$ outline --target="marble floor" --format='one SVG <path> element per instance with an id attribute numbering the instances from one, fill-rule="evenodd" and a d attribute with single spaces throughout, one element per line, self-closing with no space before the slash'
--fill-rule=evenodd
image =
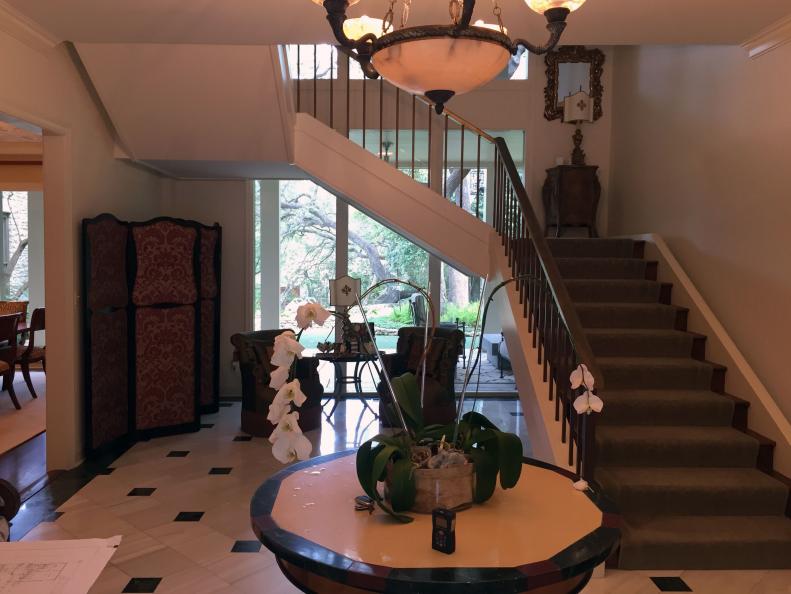
<path id="1" fill-rule="evenodd" d="M 239 422 L 240 404 L 226 404 L 218 414 L 204 417 L 205 428 L 197 433 L 156 439 L 135 445 L 59 507 L 57 513 L 25 534 L 22 540 L 41 540 L 104 537 L 123 534 L 122 544 L 90 593 L 105 594 L 126 592 L 256 594 L 290 594 L 298 591 L 282 576 L 271 553 L 258 545 L 250 529 L 248 511 L 251 494 L 267 477 L 283 467 L 273 459 L 267 439 L 241 438 Z M 595 578 L 585 590 L 587 594 L 638 594 L 664 591 L 689 591 L 711 593 L 791 594 L 791 572 L 742 571 L 736 572 L 632 572 L 608 571 L 604 578 Z M 309 435 L 316 455 L 351 448 L 378 432 L 378 424 L 357 400 L 341 403 L 333 419 Z M 517 430 L 530 451 L 519 403 L 514 400 L 479 400 L 474 407 L 511 431 Z M 689 589 L 680 590 L 674 578 L 680 578 Z M 657 583 L 650 578 L 672 578 Z"/>

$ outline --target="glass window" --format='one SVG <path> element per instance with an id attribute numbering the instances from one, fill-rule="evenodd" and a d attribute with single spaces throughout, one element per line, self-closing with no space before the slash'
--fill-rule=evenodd
<path id="1" fill-rule="evenodd" d="M 305 80 L 338 78 L 338 60 L 337 49 L 333 46 L 328 44 L 312 45 L 287 45 L 286 50 L 291 78 Z"/>
<path id="2" fill-rule="evenodd" d="M 20 191 L 2 191 L 2 221 L 0 247 L 2 254 L 2 267 L 0 267 L 0 298 L 7 300 L 27 300 L 29 285 L 28 262 L 28 193 Z"/>
<path id="3" fill-rule="evenodd" d="M 327 306 L 329 302 L 329 280 L 336 277 L 336 197 L 309 180 L 289 180 L 280 182 L 280 327 L 295 329 L 296 306 L 308 300 L 315 300 Z M 333 328 L 329 323 L 326 328 L 314 328 L 305 332 L 303 344 L 314 347 L 317 342 L 324 341 Z"/>
<path id="4" fill-rule="evenodd" d="M 349 276 L 362 279 L 362 287 L 367 288 L 384 279 L 397 278 L 410 281 L 424 288 L 428 286 L 428 253 L 407 239 L 350 206 L 349 211 Z M 398 328 L 414 324 L 410 297 L 417 291 L 406 285 L 389 284 L 370 295 L 365 303 L 368 319 L 375 324 L 378 348 L 383 349 L 395 349 Z M 354 321 L 363 321 L 356 307 L 351 313 Z"/>

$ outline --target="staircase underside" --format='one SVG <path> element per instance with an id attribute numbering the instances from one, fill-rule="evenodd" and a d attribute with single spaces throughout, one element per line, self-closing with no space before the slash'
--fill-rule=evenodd
<path id="1" fill-rule="evenodd" d="M 550 244 L 589 339 L 607 386 L 601 395 L 606 405 L 597 421 L 595 481 L 620 507 L 624 521 L 618 567 L 626 569 L 763 569 L 791 568 L 791 520 L 786 515 L 790 489 L 758 466 L 765 458 L 767 444 L 734 427 L 737 398 L 725 394 L 725 368 L 705 360 L 705 337 L 686 331 L 687 310 L 671 305 L 672 286 L 656 282 L 657 264 L 642 259 L 642 243 L 625 240 L 553 239 Z"/>

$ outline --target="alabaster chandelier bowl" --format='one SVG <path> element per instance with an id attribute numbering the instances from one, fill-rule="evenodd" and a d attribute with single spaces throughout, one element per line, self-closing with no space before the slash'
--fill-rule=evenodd
<path id="1" fill-rule="evenodd" d="M 412 0 L 389 0 L 387 10 L 382 19 L 367 17 L 347 18 L 346 12 L 355 0 L 322 0 L 329 23 L 337 40 L 361 66 L 368 79 L 381 76 L 396 86 L 411 93 L 427 95 L 436 105 L 437 111 L 441 111 L 445 102 L 455 95 L 469 92 L 496 78 L 506 67 L 511 56 L 524 49 L 536 54 L 543 54 L 556 46 L 566 25 L 566 17 L 586 0 L 525 0 L 528 7 L 546 16 L 549 39 L 542 45 L 535 45 L 523 39 L 512 40 L 509 36 L 498 0 L 492 1 L 491 24 L 480 20 L 472 22 L 477 0 L 447 0 L 450 23 L 408 25 Z"/>
<path id="2" fill-rule="evenodd" d="M 506 67 L 511 56 L 510 41 L 506 36 L 498 31 L 476 27 L 465 29 L 453 36 L 442 30 L 452 27 L 415 27 L 398 30 L 381 38 L 378 45 L 379 49 L 372 55 L 372 63 L 378 73 L 393 84 L 408 92 L 427 96 L 436 102 L 442 103 L 454 95 L 469 92 L 492 80 Z"/>

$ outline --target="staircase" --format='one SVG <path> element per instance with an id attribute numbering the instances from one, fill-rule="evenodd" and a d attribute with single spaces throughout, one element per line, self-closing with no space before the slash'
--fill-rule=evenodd
<path id="1" fill-rule="evenodd" d="M 605 381 L 605 408 L 597 423 L 595 480 L 615 502 L 625 518 L 618 567 L 625 569 L 714 569 L 791 568 L 791 508 L 788 485 L 770 475 L 773 443 L 747 431 L 747 402 L 725 393 L 725 367 L 705 360 L 706 337 L 686 331 L 687 310 L 672 305 L 672 285 L 657 282 L 657 263 L 643 259 L 643 243 L 629 240 L 552 239 L 549 244 Z"/>
<path id="2" fill-rule="evenodd" d="M 439 116 L 427 100 L 404 93 L 381 81 L 351 80 L 349 57 L 339 54 L 339 80 L 333 84 L 333 65 L 327 78 L 318 77 L 314 47 L 313 79 L 295 79 L 297 122 L 295 129 L 296 162 L 319 181 L 445 259 L 454 251 L 469 271 L 479 274 L 492 265 L 485 245 L 492 228 L 498 234 L 513 277 L 513 316 L 524 318 L 561 431 L 571 468 L 617 502 L 624 519 L 619 557 L 611 562 L 624 569 L 716 569 L 791 568 L 791 481 L 773 472 L 774 443 L 747 429 L 748 402 L 725 393 L 725 367 L 706 361 L 706 337 L 687 331 L 688 310 L 672 305 L 672 284 L 657 282 L 658 263 L 644 259 L 644 243 L 627 240 L 593 239 L 546 239 L 504 139 L 492 137 L 448 110 Z M 588 365 L 606 406 L 602 415 L 578 415 L 571 404 L 578 392 L 570 387 L 569 374 L 580 363 Z M 493 181 L 485 199 L 491 209 L 485 225 L 478 196 L 463 195 L 461 180 L 472 174 L 480 191 L 482 170 Z M 435 230 L 449 226 L 468 248 L 446 248 Z M 338 160 L 345 154 L 361 171 L 349 176 L 350 165 Z M 363 182 L 373 171 L 380 181 L 370 186 Z M 398 228 L 399 207 L 410 218 Z"/>

